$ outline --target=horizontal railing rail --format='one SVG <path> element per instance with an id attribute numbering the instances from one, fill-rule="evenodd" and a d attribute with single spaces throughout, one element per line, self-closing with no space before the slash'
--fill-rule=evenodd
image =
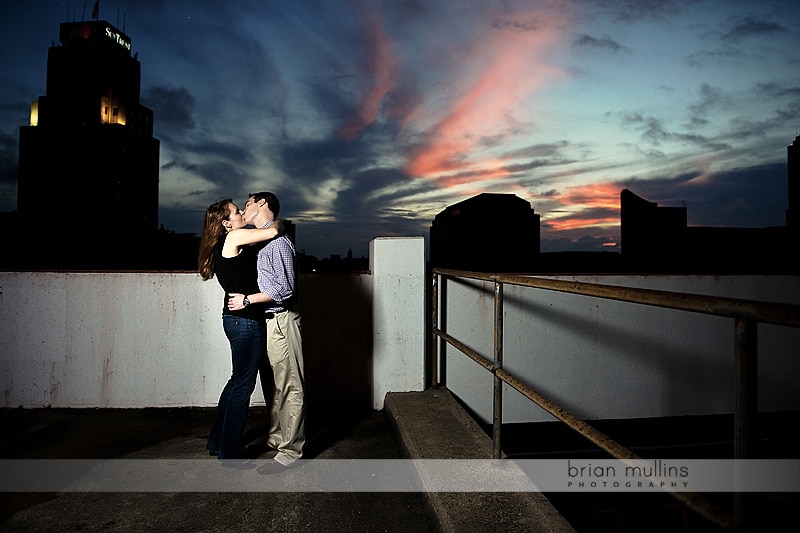
<path id="1" fill-rule="evenodd" d="M 642 460 L 635 453 L 569 412 L 518 378 L 503 369 L 503 289 L 506 284 L 652 306 L 679 311 L 701 313 L 734 319 L 734 344 L 736 375 L 736 398 L 734 418 L 734 459 L 745 459 L 751 456 L 755 434 L 755 420 L 757 416 L 757 325 L 761 323 L 800 328 L 800 306 L 740 299 L 551 279 L 513 274 L 484 273 L 436 268 L 433 272 L 432 310 L 433 318 L 432 369 L 432 384 L 439 387 L 439 342 L 447 342 L 494 375 L 493 417 L 493 457 L 499 459 L 502 455 L 501 442 L 502 410 L 502 383 L 505 383 L 608 453 L 619 460 Z M 494 283 L 494 335 L 493 360 L 486 359 L 477 352 L 439 328 L 440 304 L 440 277 L 443 285 L 447 278 L 485 281 Z M 696 493 L 665 491 L 712 522 L 724 528 L 740 529 L 748 518 L 743 494 L 735 494 L 733 515 Z"/>

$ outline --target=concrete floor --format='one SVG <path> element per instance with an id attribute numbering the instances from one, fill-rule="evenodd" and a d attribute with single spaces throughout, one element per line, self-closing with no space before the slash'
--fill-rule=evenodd
<path id="1" fill-rule="evenodd" d="M 226 470 L 204 450 L 215 409 L 173 409 L 8 409 L 0 411 L 0 423 L 4 429 L 0 459 L 114 459 L 166 460 L 172 475 L 185 478 L 188 471 L 197 488 L 176 492 L 127 492 L 124 487 L 133 483 L 130 471 L 118 470 L 108 478 L 115 492 L 100 492 L 95 488 L 37 492 L 14 490 L 0 493 L 0 531 L 102 530 L 107 531 L 317 531 L 412 532 L 441 531 L 574 533 L 573 529 L 541 493 L 524 491 L 446 492 L 421 488 L 418 471 L 411 474 L 413 488 L 370 493 L 350 477 L 343 486 L 360 488 L 343 493 L 332 488 L 330 477 L 324 477 L 324 491 L 301 486 L 305 465 L 273 476 L 259 476 L 254 470 Z M 327 463 L 313 459 L 380 459 L 379 464 L 406 465 L 417 463 L 391 459 L 490 459 L 492 442 L 445 388 L 419 392 L 387 394 L 384 412 L 351 416 L 315 409 L 307 421 L 308 442 L 305 452 L 309 467 Z M 261 446 L 267 431 L 267 412 L 256 407 L 250 412 L 245 437 L 251 456 L 260 464 L 274 453 Z M 193 476 L 197 466 L 215 476 L 232 474 L 236 489 L 230 492 L 213 491 L 216 484 L 206 489 L 206 477 Z M 0 473 L 8 477 L 21 464 L 31 473 L 41 461 L 29 463 L 11 461 Z M 50 462 L 34 479 L 49 478 Z M 398 476 L 390 475 L 384 479 L 396 481 Z M 280 487 L 280 491 L 269 491 L 269 487 Z M 82 471 L 77 479 L 87 478 Z"/>
<path id="2" fill-rule="evenodd" d="M 249 493 L 185 492 L 180 493 L 78 492 L 44 493 L 0 492 L 0 530 L 5 531 L 215 531 L 370 531 L 423 532 L 432 530 L 423 494 L 417 492 L 399 493 L 348 493 L 268 492 Z M 217 460 L 208 456 L 205 441 L 215 409 L 181 408 L 157 409 L 7 409 L 0 411 L 0 422 L 4 428 L 0 456 L 5 459 L 163 458 Z M 319 425 L 307 451 L 319 458 L 398 458 L 399 452 L 383 414 L 368 414 L 362 417 L 341 421 L 335 429 L 333 425 Z M 251 409 L 246 434 L 253 457 L 264 458 L 266 452 L 257 446 L 266 432 L 267 412 L 263 409 Z M 251 470 L 239 473 L 270 482 L 270 476 L 260 476 Z"/>

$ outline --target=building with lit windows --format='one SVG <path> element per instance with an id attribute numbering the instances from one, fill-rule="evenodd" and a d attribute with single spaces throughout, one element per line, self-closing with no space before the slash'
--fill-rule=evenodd
<path id="1" fill-rule="evenodd" d="M 159 158 L 160 143 L 153 135 L 153 111 L 140 104 L 140 64 L 136 56 L 131 54 L 131 38 L 104 20 L 79 21 L 60 24 L 60 44 L 51 46 L 48 51 L 46 93 L 31 104 L 30 125 L 20 127 L 18 186 L 18 215 L 25 228 L 44 239 L 25 237 L 25 243 L 38 242 L 32 253 L 40 264 L 58 256 L 58 266 L 142 266 L 138 260 L 152 252 L 152 245 L 158 233 Z M 54 238 L 53 230 L 62 233 L 66 227 L 93 239 Z"/>

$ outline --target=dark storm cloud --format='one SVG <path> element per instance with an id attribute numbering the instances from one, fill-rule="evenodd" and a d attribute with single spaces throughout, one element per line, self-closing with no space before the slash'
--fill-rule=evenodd
<path id="1" fill-rule="evenodd" d="M 731 128 L 727 135 L 730 139 L 759 139 L 770 132 L 779 131 L 787 131 L 787 139 L 791 139 L 790 135 L 796 135 L 797 129 L 797 118 L 800 114 L 800 98 L 793 94 L 790 98 L 779 101 L 778 97 L 770 100 L 776 106 L 772 113 L 766 115 L 760 120 L 734 118 L 730 120 Z"/>
<path id="2" fill-rule="evenodd" d="M 692 105 L 688 108 L 692 115 L 697 115 L 704 116 L 715 107 L 721 104 L 730 105 L 731 102 L 722 89 L 714 87 L 704 82 L 700 87 L 700 100 Z"/>
<path id="3" fill-rule="evenodd" d="M 772 127 L 777 127 L 786 128 L 789 132 L 796 128 L 797 122 L 797 117 L 800 116 L 800 86 L 792 86 L 786 87 L 776 83 L 762 83 L 757 85 L 754 91 L 758 94 L 775 101 L 777 106 L 772 117 L 768 120 Z"/>
<path id="4" fill-rule="evenodd" d="M 547 24 L 533 17 L 525 19 L 501 18 L 496 18 L 491 22 L 491 26 L 496 29 L 502 30 L 525 31 L 534 31 L 541 30 Z"/>
<path id="5" fill-rule="evenodd" d="M 403 197 L 393 186 L 409 179 L 403 173 L 395 169 L 385 169 L 375 168 L 356 173 L 349 182 L 349 187 L 342 190 L 338 193 L 334 208 L 335 212 L 342 213 L 346 216 L 353 214 L 381 213 L 392 198 Z M 386 189 L 394 189 L 394 191 L 385 195 L 376 193 Z"/>
<path id="6" fill-rule="evenodd" d="M 722 38 L 725 41 L 734 43 L 752 37 L 771 36 L 775 34 L 789 31 L 785 27 L 777 23 L 767 20 L 751 18 L 745 18 L 735 22 L 732 27 L 723 33 Z"/>
<path id="7" fill-rule="evenodd" d="M 361 142 L 343 143 L 337 140 L 288 144 L 283 146 L 277 163 L 285 175 L 293 177 L 294 184 L 280 194 L 287 197 L 296 211 L 312 208 L 308 204 L 306 188 L 319 186 L 329 180 L 336 181 L 336 190 L 328 191 L 332 198 L 330 207 L 332 212 L 343 218 L 370 214 L 377 219 L 385 219 L 387 205 L 393 200 L 408 195 L 408 190 L 398 189 L 397 185 L 408 182 L 409 178 L 401 170 L 379 167 L 375 162 L 374 144 Z M 432 187 L 432 185 L 420 183 L 420 187 Z"/>
<path id="8" fill-rule="evenodd" d="M 597 49 L 615 52 L 625 51 L 627 49 L 616 41 L 607 36 L 599 38 L 584 34 L 580 34 L 573 42 L 573 50 Z"/>
<path id="9" fill-rule="evenodd" d="M 217 142 L 204 139 L 200 141 L 185 145 L 191 152 L 198 154 L 203 154 L 212 159 L 227 161 L 241 165 L 247 165 L 253 162 L 254 157 L 252 153 L 247 147 L 240 145 L 227 142 Z"/>
<path id="10" fill-rule="evenodd" d="M 686 197 L 690 223 L 696 225 L 709 225 L 721 220 L 726 221 L 726 225 L 733 227 L 766 227 L 786 224 L 784 218 L 774 215 L 783 213 L 787 206 L 787 164 L 772 164 L 712 174 L 709 179 L 687 184 L 686 190 L 695 193 Z"/>
<path id="11" fill-rule="evenodd" d="M 781 225 L 786 222 L 780 216 L 787 208 L 787 167 L 784 163 L 763 165 L 701 175 L 695 173 L 660 179 L 634 180 L 621 184 L 646 200 L 656 202 L 661 206 L 677 207 L 685 204 L 688 209 L 689 226 L 720 225 L 720 221 L 725 221 L 725 227 L 765 227 Z"/>
<path id="12" fill-rule="evenodd" d="M 298 246 L 300 251 L 305 251 L 305 247 L 326 250 L 333 254 L 346 255 L 348 250 L 352 250 L 355 257 L 367 256 L 368 250 L 368 243 L 377 237 L 418 236 L 424 236 L 428 233 L 430 221 L 418 219 L 413 219 L 402 216 L 391 216 L 381 217 L 350 215 L 344 212 L 336 224 L 311 220 L 304 220 L 302 226 L 298 226 Z"/>
<path id="13" fill-rule="evenodd" d="M 158 123 L 167 127 L 175 127 L 185 129 L 193 129 L 195 125 L 193 114 L 196 100 L 186 88 L 167 85 L 151 87 L 142 98 L 142 103 L 154 111 L 154 116 L 158 117 Z"/>
<path id="14" fill-rule="evenodd" d="M 703 146 L 713 150 L 720 150 L 726 148 L 726 144 L 712 141 L 701 135 L 696 134 L 671 131 L 665 127 L 663 120 L 656 117 L 643 115 L 638 112 L 623 113 L 621 118 L 623 123 L 634 127 L 641 132 L 641 136 L 642 140 L 648 142 L 654 146 L 659 146 L 664 143 L 671 142 L 679 142 Z"/>
<path id="15" fill-rule="evenodd" d="M 615 22 L 627 24 L 635 23 L 644 19 L 657 19 L 673 15 L 677 13 L 677 2 L 670 0 L 622 0 L 609 3 L 613 19 Z"/>
<path id="16" fill-rule="evenodd" d="M 756 92 L 765 96 L 766 97 L 775 97 L 773 98 L 788 97 L 793 98 L 796 102 L 800 100 L 800 87 L 795 86 L 789 87 L 785 87 L 775 82 L 769 83 L 758 83 L 755 88 Z"/>
<path id="17" fill-rule="evenodd" d="M 531 157 L 549 157 L 556 156 L 560 157 L 562 150 L 568 147 L 569 143 L 566 141 L 559 141 L 551 143 L 533 145 L 505 153 L 504 157 L 514 158 Z"/>
<path id="18" fill-rule="evenodd" d="M 742 50 L 731 48 L 723 48 L 725 49 L 705 50 L 700 50 L 685 57 L 684 61 L 690 66 L 698 69 L 709 66 L 736 62 L 741 60 L 747 56 Z"/>
<path id="19" fill-rule="evenodd" d="M 726 63 L 736 63 L 747 60 L 754 51 L 746 46 L 735 46 L 749 44 L 752 39 L 761 37 L 774 38 L 789 31 L 786 27 L 776 22 L 749 17 L 741 19 L 729 24 L 727 28 L 707 33 L 706 38 L 719 41 L 723 48 L 709 49 L 701 49 L 685 57 L 685 61 L 692 67 L 699 68 Z"/>
<path id="20" fill-rule="evenodd" d="M 563 164 L 564 161 L 560 160 L 533 160 L 527 162 L 504 166 L 502 169 L 512 174 L 525 172 L 539 168 L 555 165 Z"/>

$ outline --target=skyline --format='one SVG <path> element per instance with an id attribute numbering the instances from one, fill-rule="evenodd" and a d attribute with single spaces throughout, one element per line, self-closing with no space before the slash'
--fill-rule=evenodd
<path id="1" fill-rule="evenodd" d="M 594 2 L 589 0 L 502 2 L 341 2 L 331 5 L 310 1 L 275 6 L 238 1 L 219 6 L 209 1 L 99 2 L 99 17 L 126 32 L 142 66 L 141 103 L 154 111 L 154 136 L 161 141 L 159 223 L 176 232 L 199 233 L 205 207 L 226 195 L 242 206 L 248 193 L 269 189 L 281 197 L 282 215 L 297 224 L 297 250 L 322 258 L 332 254 L 366 256 L 368 241 L 379 236 L 426 236 L 434 217 L 448 206 L 484 192 L 516 194 L 529 202 L 541 218 L 542 251 L 619 250 L 619 194 L 624 187 L 661 206 L 687 206 L 691 226 L 767 227 L 785 224 L 787 201 L 786 147 L 800 132 L 800 62 L 792 53 L 799 41 L 800 13 L 791 2 L 700 1 Z M 0 29 L 0 211 L 15 209 L 19 127 L 28 123 L 30 102 L 45 94 L 47 53 L 62 21 L 90 20 L 93 2 L 37 1 L 3 6 Z"/>

